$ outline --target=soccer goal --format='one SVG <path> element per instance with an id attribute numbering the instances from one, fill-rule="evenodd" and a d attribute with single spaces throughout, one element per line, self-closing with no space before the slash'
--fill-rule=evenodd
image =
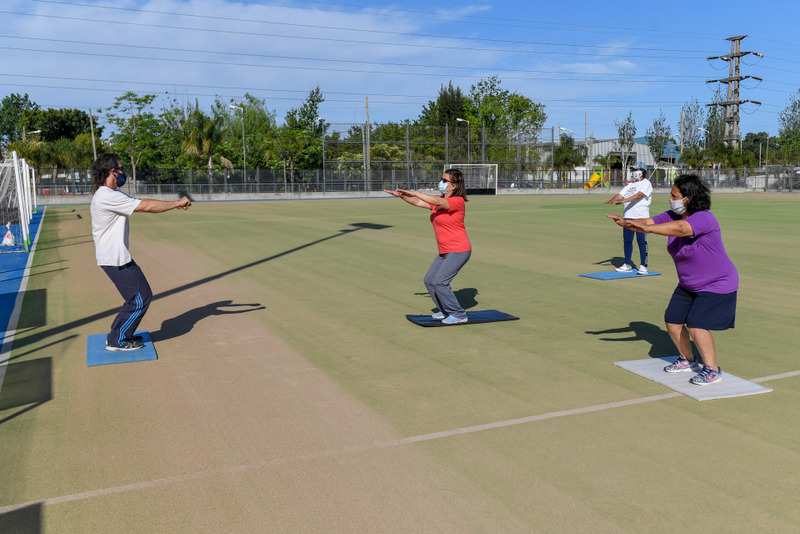
<path id="1" fill-rule="evenodd" d="M 30 245 L 30 231 L 29 227 L 35 207 L 35 175 L 33 170 L 24 159 L 18 158 L 17 152 L 12 152 L 11 158 L 0 163 L 0 218 L 2 242 L 0 246 L 0 252 L 20 252 L 27 251 Z"/>
<path id="2" fill-rule="evenodd" d="M 467 193 L 476 194 L 485 194 L 496 195 L 498 184 L 498 164 L 470 164 L 452 163 L 446 164 L 444 170 L 453 169 L 457 169 L 461 170 L 464 176 Z"/>

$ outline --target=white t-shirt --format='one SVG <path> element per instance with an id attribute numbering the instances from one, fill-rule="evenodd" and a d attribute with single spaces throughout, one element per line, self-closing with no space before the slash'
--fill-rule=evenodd
<path id="1" fill-rule="evenodd" d="M 91 203 L 92 232 L 95 246 L 97 264 L 103 266 L 123 266 L 132 260 L 129 250 L 129 217 L 141 203 L 140 199 L 133 198 L 122 192 L 102 185 L 93 195 Z"/>
<path id="2" fill-rule="evenodd" d="M 633 219 L 644 219 L 650 217 L 649 208 L 652 202 L 653 187 L 649 179 L 644 178 L 641 180 L 627 184 L 619 193 L 624 197 L 628 197 L 640 192 L 644 194 L 644 197 L 634 201 L 624 203 L 624 208 L 623 217 Z"/>

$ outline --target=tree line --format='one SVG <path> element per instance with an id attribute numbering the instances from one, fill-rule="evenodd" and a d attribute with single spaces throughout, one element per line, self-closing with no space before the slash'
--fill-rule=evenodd
<path id="1" fill-rule="evenodd" d="M 360 169 L 368 133 L 371 161 L 400 168 L 412 162 L 470 161 L 515 162 L 521 169 L 550 168 L 565 171 L 585 163 L 586 148 L 568 135 L 559 135 L 557 145 L 542 151 L 539 142 L 547 116 L 544 104 L 504 88 L 500 79 L 493 76 L 479 80 L 466 91 L 450 83 L 441 87 L 437 96 L 423 105 L 417 118 L 372 125 L 356 124 L 344 130 L 334 128 L 319 113 L 325 98 L 319 87 L 314 87 L 300 105 L 287 111 L 281 122 L 264 100 L 248 93 L 236 101 L 218 98 L 205 110 L 197 102 L 159 101 L 156 94 L 141 94 L 130 91 L 118 96 L 108 108 L 88 111 L 68 108 L 42 108 L 26 94 L 7 94 L 0 102 L 0 149 L 5 153 L 14 149 L 41 173 L 55 174 L 62 169 L 88 169 L 96 152 L 111 150 L 123 156 L 135 180 L 137 174 L 163 181 L 175 181 L 184 170 L 212 173 L 244 168 L 298 170 L 331 167 Z M 663 113 L 654 119 L 645 136 L 655 158 L 660 159 L 668 142 L 682 144 L 682 164 L 695 168 L 707 166 L 752 167 L 764 162 L 786 164 L 800 161 L 800 91 L 780 114 L 780 131 L 776 137 L 762 132 L 746 134 L 738 150 L 724 143 L 724 118 L 719 107 L 704 108 L 695 100 L 682 106 L 683 121 L 675 135 Z M 631 113 L 617 123 L 619 153 L 595 162 L 611 168 L 625 166 L 638 130 Z"/>

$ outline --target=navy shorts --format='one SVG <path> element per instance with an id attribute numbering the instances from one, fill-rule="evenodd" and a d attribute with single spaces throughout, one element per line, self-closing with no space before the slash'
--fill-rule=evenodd
<path id="1" fill-rule="evenodd" d="M 665 322 L 673 324 L 684 324 L 688 327 L 709 330 L 724 330 L 734 328 L 736 311 L 737 292 L 723 294 L 707 292 L 690 292 L 678 286 L 673 293 L 665 313 Z"/>

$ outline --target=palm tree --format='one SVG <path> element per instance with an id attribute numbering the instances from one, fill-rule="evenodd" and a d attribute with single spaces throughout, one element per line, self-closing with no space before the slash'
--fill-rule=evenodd
<path id="1" fill-rule="evenodd" d="M 222 137 L 222 118 L 218 116 L 209 117 L 200 109 L 197 101 L 194 108 L 188 114 L 183 124 L 183 136 L 182 149 L 187 154 L 207 161 L 209 183 L 213 182 L 213 160 L 216 149 Z"/>

